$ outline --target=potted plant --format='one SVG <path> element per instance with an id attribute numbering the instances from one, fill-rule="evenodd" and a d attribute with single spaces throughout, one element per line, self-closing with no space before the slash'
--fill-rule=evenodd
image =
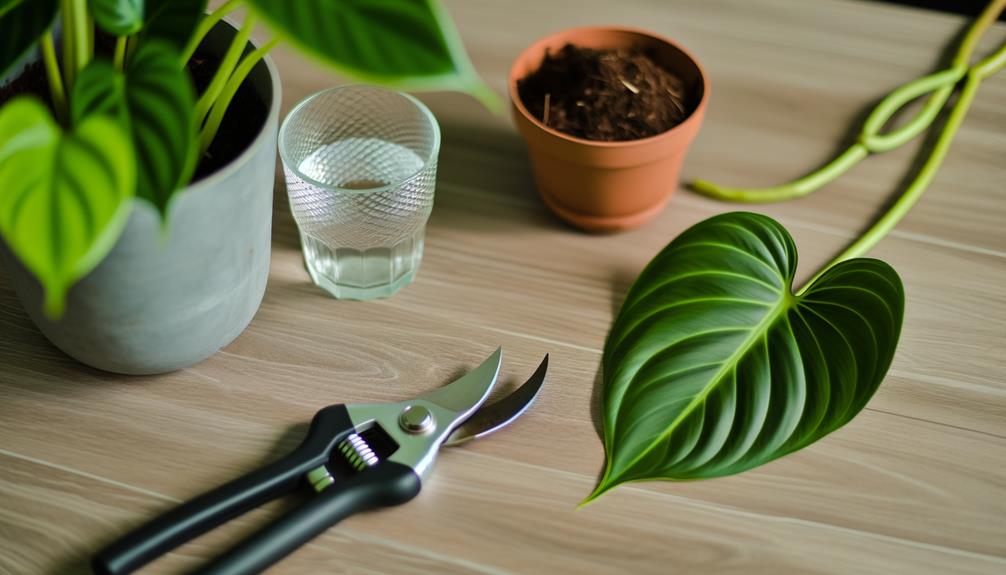
<path id="1" fill-rule="evenodd" d="M 403 89 L 450 89 L 466 91 L 489 103 L 493 96 L 476 75 L 444 10 L 433 0 L 417 0 L 369 5 L 333 0 L 247 0 L 249 11 L 239 29 L 221 19 L 246 2 L 229 0 L 207 15 L 206 0 L 3 0 L 0 4 L 0 78 L 8 77 L 3 92 L 28 91 L 1 103 L 0 118 L 0 257 L 26 310 L 47 338 L 66 353 L 91 366 L 122 373 L 157 373 L 192 365 L 229 343 L 247 326 L 262 300 L 268 274 L 273 180 L 281 83 L 267 54 L 282 38 L 347 75 Z M 257 21 L 265 22 L 275 37 L 257 46 L 248 40 Z"/>
<path id="2" fill-rule="evenodd" d="M 660 213 L 678 182 L 678 174 L 688 147 L 700 128 L 709 95 L 709 83 L 700 65 L 688 52 L 670 40 L 643 30 L 613 27 L 584 27 L 562 31 L 535 42 L 516 58 L 509 73 L 509 90 L 515 124 L 527 143 L 537 189 L 545 204 L 562 219 L 587 231 L 608 232 L 638 227 Z"/>

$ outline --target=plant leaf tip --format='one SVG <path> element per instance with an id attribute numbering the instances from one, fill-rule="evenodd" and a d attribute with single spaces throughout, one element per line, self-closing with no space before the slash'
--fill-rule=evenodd
<path id="1" fill-rule="evenodd" d="M 575 511 L 579 511 L 593 503 L 603 494 L 614 486 L 606 482 L 606 480 L 602 479 L 592 492 L 575 507 Z"/>
<path id="2" fill-rule="evenodd" d="M 43 312 L 46 318 L 53 321 L 59 320 L 63 315 L 65 310 L 66 296 L 65 290 L 50 286 L 43 287 L 44 296 L 43 307 Z"/>

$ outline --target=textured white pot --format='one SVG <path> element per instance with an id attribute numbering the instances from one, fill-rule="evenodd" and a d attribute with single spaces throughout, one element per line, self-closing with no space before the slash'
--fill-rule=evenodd
<path id="1" fill-rule="evenodd" d="M 188 366 L 207 358 L 236 338 L 246 328 L 260 305 L 268 278 L 277 127 L 281 95 L 280 82 L 274 65 L 268 57 L 253 70 L 248 80 L 269 108 L 267 118 L 257 137 L 237 159 L 212 175 L 181 190 L 171 206 L 166 233 L 162 233 L 160 216 L 149 203 L 137 199 L 123 234 L 105 260 L 69 291 L 65 316 L 53 322 L 42 315 L 42 289 L 37 281 L 4 246 L 0 247 L 0 258 L 24 307 L 36 325 L 53 344 L 81 362 L 105 370 L 130 374 L 163 373 Z M 207 38 L 206 47 L 221 55 L 235 32 L 231 25 L 218 25 Z"/>

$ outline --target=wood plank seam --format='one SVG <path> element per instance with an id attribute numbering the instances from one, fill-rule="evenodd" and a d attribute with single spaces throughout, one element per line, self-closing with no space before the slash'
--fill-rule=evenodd
<path id="1" fill-rule="evenodd" d="M 361 541 L 392 548 L 436 561 L 453 564 L 466 569 L 486 575 L 509 575 L 510 572 L 484 566 L 460 557 L 448 556 L 432 552 L 426 549 L 404 544 L 394 540 L 371 536 L 340 525 L 340 534 Z M 37 465 L 50 468 L 126 490 L 135 493 L 175 504 L 184 502 L 177 498 L 141 487 L 129 484 L 81 470 L 0 448 L 0 455 L 28 462 Z M 323 548 L 323 544 L 308 542 L 303 547 L 314 547 Z"/>
<path id="2" fill-rule="evenodd" d="M 712 503 L 675 494 L 636 486 L 630 483 L 619 486 L 619 489 L 658 499 L 671 500 L 699 509 L 759 520 L 763 520 L 834 531 L 851 535 L 877 539 L 885 542 L 992 562 L 996 564 L 1006 565 L 1006 556 L 993 555 L 893 536 L 866 530 L 841 526 L 830 523 L 755 512 L 732 506 Z M 556 468 L 546 467 L 530 463 L 505 459 L 489 454 L 470 452 L 464 456 L 496 460 L 510 466 L 521 466 L 548 473 L 555 473 L 585 480 L 590 484 L 595 480 L 582 474 Z M 589 512 L 581 509 L 580 513 Z"/>

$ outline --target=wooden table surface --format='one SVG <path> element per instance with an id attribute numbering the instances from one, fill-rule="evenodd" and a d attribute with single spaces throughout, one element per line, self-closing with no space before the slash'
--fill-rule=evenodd
<path id="1" fill-rule="evenodd" d="M 735 477 L 690 483 L 647 483 L 622 486 L 581 512 L 573 508 L 591 489 L 604 463 L 597 419 L 600 351 L 614 312 L 641 266 L 686 226 L 731 208 L 679 189 L 661 217 L 642 230 L 611 236 L 585 236 L 558 223 L 535 197 L 523 144 L 505 116 L 493 117 L 462 94 L 424 95 L 444 127 L 440 175 L 422 268 L 414 284 L 388 300 L 365 303 L 330 300 L 309 282 L 281 181 L 277 181 L 271 275 L 262 308 L 244 334 L 214 357 L 189 369 L 158 377 L 120 377 L 81 366 L 48 344 L 27 318 L 5 277 L 0 273 L 0 574 L 85 573 L 88 557 L 101 546 L 161 511 L 272 459 L 298 442 L 312 413 L 328 403 L 397 400 L 437 387 L 502 344 L 506 351 L 503 379 L 508 385 L 529 374 L 545 352 L 553 357 L 546 388 L 532 411 L 505 432 L 444 454 L 420 497 L 404 507 L 350 518 L 270 571 L 280 573 L 1006 573 L 1006 387 L 1003 375 L 1006 329 L 1006 72 L 986 81 L 939 174 L 919 204 L 871 254 L 892 263 L 905 281 L 907 304 L 902 340 L 888 377 L 866 409 L 849 425 L 804 451 Z M 932 70 L 966 20 L 944 14 L 852 1 L 529 1 L 456 0 L 448 3 L 477 66 L 501 94 L 510 60 L 530 41 L 562 27 L 595 22 L 644 26 L 679 40 L 701 59 L 712 81 L 712 103 L 683 175 L 756 186 L 792 178 L 831 156 L 869 105 L 896 85 Z M 918 148 L 913 146 L 865 161 L 835 184 L 804 200 L 755 208 L 780 220 L 797 238 L 805 278 L 860 231 L 894 195 Z M 270 505 L 151 564 L 150 574 L 186 571 L 283 510 Z M 283 77 L 284 113 L 297 99 L 341 80 L 281 48 L 275 56 Z M 998 23 L 981 46 L 989 48 L 1006 38 L 1006 27 Z"/>

